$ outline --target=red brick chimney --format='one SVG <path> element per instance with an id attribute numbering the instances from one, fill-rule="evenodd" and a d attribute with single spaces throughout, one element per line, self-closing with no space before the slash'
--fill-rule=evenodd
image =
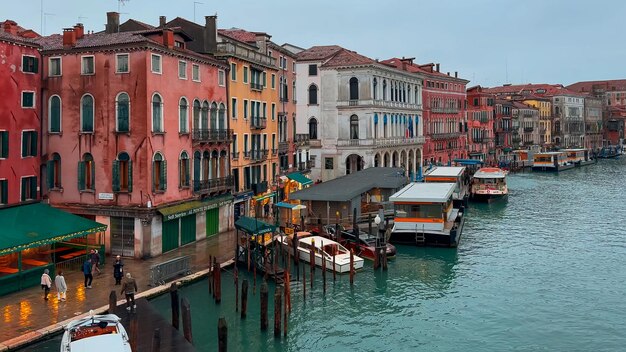
<path id="1" fill-rule="evenodd" d="M 77 40 L 83 38 L 84 36 L 84 27 L 82 23 L 77 23 L 74 27 L 75 36 Z"/>
<path id="2" fill-rule="evenodd" d="M 11 20 L 5 20 L 3 28 L 4 32 L 14 35 L 17 35 L 17 23 Z"/>
<path id="3" fill-rule="evenodd" d="M 168 28 L 164 28 L 163 31 L 163 45 L 171 49 L 174 47 L 174 34 L 172 30 Z"/>
<path id="4" fill-rule="evenodd" d="M 74 46 L 76 43 L 76 34 L 74 30 L 74 28 L 65 28 L 63 32 L 63 45 L 66 46 Z"/>
<path id="5" fill-rule="evenodd" d="M 110 34 L 119 32 L 119 13 L 115 12 L 107 12 L 107 23 L 105 27 L 105 33 Z"/>

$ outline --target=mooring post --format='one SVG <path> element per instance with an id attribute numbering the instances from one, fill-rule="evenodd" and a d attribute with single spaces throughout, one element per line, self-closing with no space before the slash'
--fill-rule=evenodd
<path id="1" fill-rule="evenodd" d="M 237 265 L 235 265 L 234 270 L 234 275 L 235 295 L 235 304 L 236 312 L 240 311 L 239 310 L 239 293 L 238 276 L 238 272 Z"/>
<path id="2" fill-rule="evenodd" d="M 287 304 L 289 314 L 290 312 L 291 314 L 291 297 L 290 278 L 291 275 L 287 270 L 284 274 L 285 295 L 285 300 Z"/>
<path id="3" fill-rule="evenodd" d="M 221 352 L 226 352 L 227 350 L 227 334 L 228 336 L 227 329 L 227 323 L 225 318 L 224 317 L 220 317 L 218 323 L 218 351 Z"/>
<path id="4" fill-rule="evenodd" d="M 183 333 L 186 340 L 192 344 L 193 344 L 191 315 L 190 305 L 187 298 L 183 297 L 181 301 L 182 313 Z"/>
<path id="5" fill-rule="evenodd" d="M 215 295 L 213 289 L 213 288 L 214 266 L 212 257 L 213 256 L 209 255 L 209 268 L 210 268 L 208 277 L 209 293 L 212 294 L 213 298 L 215 298 Z"/>
<path id="6" fill-rule="evenodd" d="M 313 284 L 315 272 L 316 261 L 314 247 L 315 249 L 315 245 L 314 240 L 311 240 L 311 246 L 309 251 L 310 269 L 310 281 L 311 289 L 313 288 Z"/>
<path id="7" fill-rule="evenodd" d="M 303 287 L 303 301 L 307 300 L 306 299 L 306 269 L 304 265 L 303 265 L 302 275 L 303 281 L 302 279 Z"/>
<path id="8" fill-rule="evenodd" d="M 117 297 L 115 289 L 110 292 L 109 299 L 109 304 L 108 313 L 111 314 L 116 314 L 117 304 Z"/>
<path id="9" fill-rule="evenodd" d="M 279 287 L 277 287 L 275 292 L 274 299 L 274 336 L 276 337 L 280 337 L 281 333 L 281 315 L 282 301 L 282 297 L 281 292 Z"/>
<path id="10" fill-rule="evenodd" d="M 130 319 L 129 334 L 131 349 L 132 350 L 138 351 L 138 345 L 139 325 L 138 323 L 137 314 L 131 314 Z"/>
<path id="11" fill-rule="evenodd" d="M 294 263 L 296 267 L 297 277 L 298 282 L 300 280 L 299 265 L 299 258 L 300 254 L 298 250 L 299 242 L 297 233 L 294 233 L 292 241 L 292 248 L 294 259 Z"/>
<path id="12" fill-rule="evenodd" d="M 267 330 L 268 326 L 268 286 L 266 282 L 263 282 L 260 289 L 260 302 L 261 306 L 260 317 L 261 330 L 263 331 Z"/>
<path id="13" fill-rule="evenodd" d="M 179 330 L 180 310 L 177 286 L 175 282 L 171 284 L 169 289 L 170 293 L 171 304 L 172 316 L 172 326 L 177 330 Z"/>
<path id="14" fill-rule="evenodd" d="M 245 320 L 247 313 L 247 309 L 248 289 L 248 280 L 244 279 L 242 283 L 242 287 L 241 308 L 241 318 Z"/>
<path id="15" fill-rule="evenodd" d="M 322 252 L 322 259 L 321 257 L 322 263 L 322 268 L 323 286 L 323 293 L 325 296 L 326 290 L 326 260 L 324 255 L 323 254 L 324 249 L 323 242 L 322 240 L 321 244 Z"/>
<path id="16" fill-rule="evenodd" d="M 214 286 L 216 304 L 221 302 L 221 268 L 219 263 L 217 263 L 216 262 L 214 271 L 215 271 L 215 280 Z"/>
<path id="17" fill-rule="evenodd" d="M 151 352 L 160 352 L 161 350 L 160 346 L 161 344 L 160 329 L 158 328 L 156 328 L 153 333 L 152 346 Z"/>
<path id="18" fill-rule="evenodd" d="M 336 255 L 333 255 L 333 280 L 335 283 L 336 279 Z"/>
<path id="19" fill-rule="evenodd" d="M 350 250 L 350 272 L 349 270 L 350 276 L 350 285 L 353 285 L 354 281 L 354 250 Z"/>
<path id="20" fill-rule="evenodd" d="M 386 246 L 381 249 L 382 255 L 382 268 L 383 270 L 387 270 L 388 268 L 388 266 Z"/>
<path id="21" fill-rule="evenodd" d="M 285 287 L 284 294 L 284 298 L 283 317 L 283 333 L 285 337 L 287 336 L 288 328 L 288 316 L 287 318 L 288 310 L 288 289 L 286 285 Z"/>

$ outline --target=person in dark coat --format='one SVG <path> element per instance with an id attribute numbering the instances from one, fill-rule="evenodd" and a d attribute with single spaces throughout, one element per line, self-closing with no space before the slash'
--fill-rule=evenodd
<path id="1" fill-rule="evenodd" d="M 99 264 L 100 260 L 100 256 L 97 249 L 92 249 L 91 254 L 92 273 L 97 272 L 99 275 L 100 273 Z"/>
<path id="2" fill-rule="evenodd" d="M 131 303 L 133 310 L 136 306 L 134 296 L 138 290 L 136 282 L 132 277 L 130 273 L 126 273 L 126 278 L 122 286 L 121 294 L 125 294 L 127 309 L 129 312 L 131 309 Z"/>
<path id="3" fill-rule="evenodd" d="M 83 265 L 83 268 L 82 268 L 84 276 L 84 284 L 85 288 L 92 288 L 91 285 L 93 279 L 92 270 L 92 265 L 91 258 L 88 258 Z"/>
<path id="4" fill-rule="evenodd" d="M 121 285 L 121 281 L 123 277 L 123 267 L 124 265 L 119 255 L 117 255 L 116 258 L 114 265 L 114 271 L 115 285 Z"/>

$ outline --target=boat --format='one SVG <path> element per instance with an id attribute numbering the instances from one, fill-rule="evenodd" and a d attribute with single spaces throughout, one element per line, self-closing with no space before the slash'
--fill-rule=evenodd
<path id="1" fill-rule="evenodd" d="M 508 195 L 508 188 L 506 182 L 506 171 L 499 168 L 491 167 L 486 167 L 478 170 L 473 177 L 471 189 L 471 198 L 475 201 L 484 201 L 489 202 L 494 200 L 506 198 Z"/>
<path id="2" fill-rule="evenodd" d="M 598 158 L 608 159 L 609 158 L 616 158 L 623 154 L 623 148 L 621 145 L 617 145 L 613 146 L 611 145 L 607 145 L 609 146 L 603 146 L 598 155 Z"/>
<path id="3" fill-rule="evenodd" d="M 455 183 L 456 185 L 453 195 L 454 206 L 458 208 L 462 206 L 467 206 L 469 195 L 469 175 L 466 167 L 442 166 L 437 166 L 428 171 L 424 175 L 424 182 L 432 182 Z"/>
<path id="4" fill-rule="evenodd" d="M 547 152 L 535 153 L 533 158 L 533 162 L 532 171 L 540 171 L 557 172 L 567 170 L 575 167 L 575 163 L 568 161 L 566 153 L 561 151 L 555 151 L 551 152 Z"/>
<path id="5" fill-rule="evenodd" d="M 453 207 L 453 194 L 456 184 L 452 183 L 414 183 L 409 184 L 388 199 L 394 204 L 394 223 L 390 239 L 391 243 L 410 244 L 421 246 L 428 245 L 436 246 L 457 247 L 460 241 L 465 219 L 463 209 Z"/>
<path id="6" fill-rule="evenodd" d="M 332 236 L 336 239 L 349 250 L 354 250 L 354 253 L 363 258 L 370 260 L 375 260 L 377 243 L 377 237 L 369 234 L 363 231 L 358 230 L 358 236 L 355 236 L 354 229 L 347 229 L 340 225 L 339 234 L 335 234 L 336 230 L 336 225 L 326 225 L 324 228 L 325 232 Z M 386 253 L 387 259 L 395 258 L 396 252 L 395 246 L 389 243 L 385 243 Z"/>
<path id="7" fill-rule="evenodd" d="M 310 251 L 314 249 L 315 263 L 316 266 L 322 267 L 322 262 L 324 259 L 326 269 L 332 271 L 339 273 L 346 273 L 350 271 L 350 251 L 345 247 L 339 243 L 333 240 L 319 236 L 312 235 L 307 232 L 298 232 L 298 248 L 297 248 L 299 259 L 310 264 Z M 292 255 L 294 255 L 292 242 L 294 236 L 284 235 L 276 236 L 276 240 Z M 363 258 L 353 254 L 353 266 L 355 270 L 362 269 L 364 261 Z"/>
<path id="8" fill-rule="evenodd" d="M 112 314 L 102 315 L 95 315 L 91 314 L 91 316 L 71 321 L 66 327 L 62 338 L 60 352 L 93 352 L 97 351 L 118 352 L 131 352 L 129 337 L 126 331 L 121 323 L 121 319 L 116 315 Z"/>

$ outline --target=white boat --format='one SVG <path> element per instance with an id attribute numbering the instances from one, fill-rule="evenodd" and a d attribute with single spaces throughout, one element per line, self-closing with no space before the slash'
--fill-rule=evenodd
<path id="1" fill-rule="evenodd" d="M 72 321 L 65 327 L 65 331 L 62 338 L 60 351 L 63 352 L 131 352 L 129 337 L 126 331 L 122 325 L 118 316 L 113 314 L 105 315 L 94 315 L 85 318 Z"/>
<path id="2" fill-rule="evenodd" d="M 473 200 L 490 202 L 490 201 L 506 197 L 508 194 L 508 188 L 506 182 L 506 172 L 502 169 L 491 167 L 486 167 L 478 170 L 473 177 L 471 189 L 471 196 Z"/>
<path id="3" fill-rule="evenodd" d="M 467 206 L 469 195 L 469 176 L 466 167 L 442 166 L 438 166 L 428 171 L 424 175 L 424 182 L 455 183 L 456 186 L 453 195 L 454 205 L 458 208 L 461 206 Z"/>
<path id="4" fill-rule="evenodd" d="M 333 270 L 339 273 L 347 273 L 350 269 L 350 251 L 339 243 L 330 239 L 319 236 L 313 236 L 307 232 L 298 232 L 298 251 L 299 259 L 310 264 L 310 252 L 313 248 L 315 257 L 315 265 L 321 267 L 324 259 L 327 270 Z M 293 255 L 292 236 L 283 235 L 285 236 L 277 236 L 277 239 L 286 250 Z M 354 269 L 357 270 L 363 268 L 364 259 L 356 255 L 353 256 Z"/>
<path id="5" fill-rule="evenodd" d="M 533 157 L 533 162 L 532 171 L 540 171 L 557 172 L 573 168 L 575 167 L 575 163 L 568 161 L 566 152 L 544 152 L 540 153 L 535 153 Z"/>

